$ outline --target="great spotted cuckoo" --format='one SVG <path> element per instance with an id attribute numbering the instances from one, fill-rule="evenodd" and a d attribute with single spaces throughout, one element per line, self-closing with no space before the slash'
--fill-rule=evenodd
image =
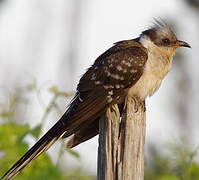
<path id="1" fill-rule="evenodd" d="M 178 47 L 191 47 L 188 43 L 178 40 L 169 26 L 161 22 L 155 22 L 152 27 L 142 32 L 140 36 L 135 39 L 119 41 L 97 58 L 94 63 L 81 78 L 77 87 L 76 94 L 65 113 L 47 133 L 36 142 L 36 144 L 17 161 L 5 174 L 1 179 L 10 179 L 18 173 L 35 158 L 52 146 L 59 138 L 64 138 L 72 136 L 68 143 L 68 148 L 71 148 L 97 135 L 99 131 L 98 126 L 100 117 L 105 113 L 107 109 L 114 104 L 122 104 L 123 99 L 127 94 L 133 97 L 137 97 L 142 100 L 151 95 L 160 87 L 162 81 L 169 71 L 172 63 L 173 57 Z"/>

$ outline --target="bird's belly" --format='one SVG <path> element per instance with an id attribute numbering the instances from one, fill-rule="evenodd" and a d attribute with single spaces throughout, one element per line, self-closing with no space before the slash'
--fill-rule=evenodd
<path id="1" fill-rule="evenodd" d="M 150 73 L 144 73 L 141 77 L 136 84 L 131 87 L 128 92 L 128 95 L 132 96 L 136 96 L 143 100 L 148 96 L 149 96 L 153 95 L 156 90 L 160 87 L 162 80 L 161 78 L 157 77 L 154 75 Z"/>

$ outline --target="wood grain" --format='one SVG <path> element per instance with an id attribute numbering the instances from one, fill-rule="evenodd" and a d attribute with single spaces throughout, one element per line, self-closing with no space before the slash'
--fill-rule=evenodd
<path id="1" fill-rule="evenodd" d="M 97 180 L 144 180 L 144 154 L 145 134 L 146 124 L 145 107 L 145 103 L 140 101 L 139 99 L 133 98 L 127 96 L 124 111 L 121 116 L 117 105 L 114 105 L 106 111 L 106 116 L 100 119 L 99 134 L 98 164 L 98 169 Z"/>

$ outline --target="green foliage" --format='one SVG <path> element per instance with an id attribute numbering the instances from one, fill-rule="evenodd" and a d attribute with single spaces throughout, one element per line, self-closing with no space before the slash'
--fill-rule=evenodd
<path id="1" fill-rule="evenodd" d="M 19 125 L 12 123 L 6 123 L 0 125 L 0 134 L 1 140 L 0 149 L 2 153 L 3 151 L 3 157 L 1 158 L 0 165 L 0 172 L 1 174 L 5 173 L 5 172 L 15 160 L 20 158 L 28 149 L 28 144 L 23 140 L 26 135 L 31 131 L 28 125 Z M 54 166 L 49 157 L 47 153 L 36 160 L 29 166 L 20 174 L 16 177 L 16 180 L 26 180 L 30 179 L 30 175 L 31 175 L 31 179 L 43 180 L 47 177 L 49 176 L 48 180 L 49 179 L 63 179 L 60 172 L 58 168 Z"/>
<path id="2" fill-rule="evenodd" d="M 9 107 L 0 102 L 0 119 L 4 122 L 0 124 L 0 176 L 4 174 L 16 160 L 20 158 L 28 149 L 29 145 L 24 139 L 28 134 L 37 139 L 40 137 L 44 122 L 52 111 L 61 112 L 57 101 L 60 98 L 67 98 L 74 94 L 72 93 L 67 93 L 60 91 L 57 87 L 53 86 L 49 90 L 52 96 L 51 100 L 45 108 L 39 124 L 32 128 L 27 124 L 18 124 L 16 119 L 23 119 L 23 114 L 17 115 L 17 108 L 23 104 L 25 104 L 28 108 L 28 102 L 32 100 L 28 96 L 35 92 L 38 93 L 36 82 L 33 83 L 22 88 L 17 88 L 9 100 Z M 196 160 L 197 150 L 193 150 L 184 142 L 180 144 L 169 145 L 169 153 L 166 155 L 160 154 L 159 150 L 155 149 L 153 145 L 150 151 L 150 160 L 146 161 L 145 176 L 145 180 L 199 180 L 199 164 Z M 18 180 L 27 180 L 31 179 L 38 180 L 77 180 L 93 180 L 96 178 L 85 175 L 80 171 L 70 171 L 62 172 L 59 167 L 52 162 L 50 156 L 46 153 L 45 153 L 36 159 L 21 172 L 15 179 Z M 80 160 L 80 156 L 75 150 L 67 150 L 66 152 L 64 142 L 60 148 L 58 162 L 61 160 L 61 155 L 65 152 L 74 157 Z"/>
<path id="3" fill-rule="evenodd" d="M 153 148 L 150 152 L 151 160 L 149 160 L 146 164 L 145 179 L 148 180 L 198 180 L 199 178 L 199 164 L 196 160 L 197 150 L 191 150 L 189 146 L 185 143 L 181 144 L 175 144 L 169 147 L 169 153 L 166 155 L 160 154 L 157 150 Z"/>
<path id="4" fill-rule="evenodd" d="M 82 175 L 82 173 L 77 171 L 78 172 L 73 172 L 65 176 L 65 180 L 94 180 L 94 177 Z"/>
<path id="5" fill-rule="evenodd" d="M 74 93 L 66 93 L 58 90 L 58 88 L 54 86 L 49 89 L 49 91 L 52 95 L 52 99 L 46 107 L 41 118 L 41 122 L 36 127 L 32 128 L 27 124 L 18 124 L 15 119 L 19 119 L 23 118 L 23 114 L 20 114 L 20 117 L 18 117 L 17 108 L 23 104 L 28 105 L 28 102 L 32 100 L 28 97 L 32 93 L 38 93 L 36 82 L 31 84 L 24 87 L 16 88 L 12 95 L 9 98 L 9 106 L 5 105 L 1 102 L 0 111 L 0 119 L 4 122 L 0 124 L 0 176 L 2 176 L 11 166 L 17 160 L 29 149 L 29 144 L 23 139 L 28 135 L 30 135 L 37 139 L 40 137 L 44 122 L 47 118 L 50 112 L 55 111 L 61 112 L 57 102 L 58 98 L 69 97 Z M 37 180 L 55 180 L 90 180 L 94 178 L 82 174 L 80 171 L 76 172 L 70 172 L 64 173 L 60 171 L 59 167 L 52 162 L 50 156 L 46 153 L 37 158 L 33 161 L 19 174 L 14 178 L 17 180 L 28 180 L 32 179 Z M 70 155 L 75 157 L 79 159 L 80 157 L 76 151 L 72 150 L 66 150 Z M 64 151 L 62 147 L 59 154 L 60 158 Z"/>
<path id="6" fill-rule="evenodd" d="M 67 149 L 68 153 L 75 157 L 79 159 L 80 157 L 79 153 L 78 153 L 75 151 L 71 149 Z"/>
<path id="7" fill-rule="evenodd" d="M 10 165 L 13 161 L 13 159 L 16 159 L 22 155 L 28 149 L 28 145 L 22 141 L 23 137 L 28 133 L 29 129 L 30 128 L 26 125 L 21 125 L 21 126 L 11 123 L 7 123 L 5 124 L 1 124 L 0 129 L 0 140 L 1 138 L 0 149 L 2 153 L 3 151 L 3 158 L 1 158 L 0 165 L 0 171 L 1 169 L 3 173 L 4 172 L 10 167 Z"/>
<path id="8" fill-rule="evenodd" d="M 41 132 L 42 127 L 40 123 L 39 125 L 38 125 L 32 129 L 31 128 L 29 133 L 34 136 L 34 137 L 39 138 L 39 136 Z"/>

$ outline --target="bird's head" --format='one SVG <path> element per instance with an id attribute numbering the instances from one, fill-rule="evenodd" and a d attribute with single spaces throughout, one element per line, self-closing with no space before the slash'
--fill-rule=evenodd
<path id="1" fill-rule="evenodd" d="M 174 54 L 177 48 L 180 47 L 186 47 L 190 48 L 191 47 L 188 43 L 177 39 L 176 35 L 174 33 L 168 25 L 162 22 L 156 20 L 154 24 L 150 29 L 143 31 L 140 37 L 140 39 L 143 45 L 147 48 L 148 48 L 152 47 L 160 50 L 166 53 L 173 54 Z"/>

